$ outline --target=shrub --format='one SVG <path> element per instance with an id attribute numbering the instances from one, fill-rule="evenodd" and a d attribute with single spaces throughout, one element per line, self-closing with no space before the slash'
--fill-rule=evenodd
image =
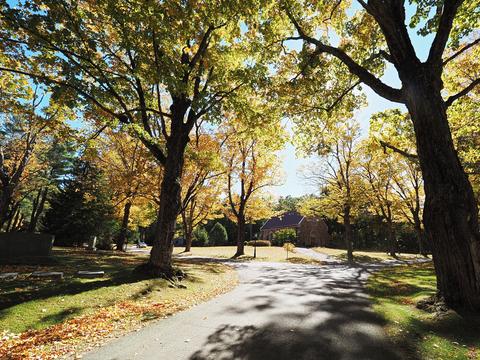
<path id="1" fill-rule="evenodd" d="M 209 245 L 211 246 L 215 246 L 226 245 L 228 242 L 228 237 L 227 232 L 224 226 L 218 222 L 216 222 L 213 227 L 210 231 L 209 236 Z"/>
<path id="2" fill-rule="evenodd" d="M 197 227 L 193 232 L 192 246 L 207 246 L 209 242 L 209 236 L 207 231 L 202 227 Z"/>
<path id="3" fill-rule="evenodd" d="M 267 240 L 250 240 L 252 241 L 247 241 L 245 244 L 248 246 L 255 246 L 255 242 L 257 247 L 269 247 L 271 246 L 271 242 Z"/>
<path id="4" fill-rule="evenodd" d="M 289 252 L 292 253 L 296 252 L 295 251 L 295 245 L 291 243 L 287 242 L 283 245 L 283 247 L 286 252 L 286 258 L 288 259 Z"/>
<path id="5" fill-rule="evenodd" d="M 295 243 L 296 241 L 296 233 L 294 229 L 281 229 L 283 230 L 276 231 L 273 235 L 273 239 L 272 244 L 275 246 L 284 246 L 282 245 L 288 242 L 291 243 Z"/>

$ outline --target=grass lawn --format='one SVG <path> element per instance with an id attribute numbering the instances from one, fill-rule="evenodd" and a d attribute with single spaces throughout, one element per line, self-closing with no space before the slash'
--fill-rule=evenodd
<path id="1" fill-rule="evenodd" d="M 390 267 L 372 274 L 367 283 L 367 290 L 374 302 L 374 310 L 383 316 L 387 322 L 386 331 L 393 341 L 406 352 L 409 358 L 430 360 L 469 359 L 480 359 L 480 317 L 469 314 L 461 316 L 452 311 L 442 314 L 431 314 L 416 308 L 415 304 L 421 299 L 435 293 L 435 282 L 436 282 L 432 263 L 405 266 Z"/>
<path id="2" fill-rule="evenodd" d="M 364 251 L 354 251 L 353 255 L 356 262 L 362 262 L 366 263 L 375 262 L 386 260 L 391 260 L 396 259 L 384 252 Z M 346 250 L 342 249 L 338 249 L 323 247 L 317 247 L 312 250 L 331 256 L 340 260 L 347 260 Z M 397 257 L 397 259 L 404 260 L 419 258 L 424 258 L 420 256 L 415 254 L 402 254 Z"/>
<path id="3" fill-rule="evenodd" d="M 161 279 L 145 278 L 132 272 L 133 268 L 146 259 L 146 255 L 121 254 L 110 252 L 101 252 L 91 253 L 84 250 L 66 249 L 54 249 L 53 261 L 41 266 L 23 265 L 0 265 L 0 272 L 13 272 L 28 273 L 34 271 L 63 271 L 65 276 L 64 280 L 37 280 L 22 274 L 17 280 L 2 282 L 0 289 L 0 330 L 4 333 L 0 340 L 0 359 L 9 354 L 17 358 L 48 358 L 82 348 L 82 343 L 90 345 L 96 341 L 119 332 L 132 330 L 148 320 L 166 316 L 180 310 L 187 308 L 233 288 L 237 281 L 236 272 L 226 265 L 203 262 L 190 262 L 186 259 L 177 259 L 175 264 L 185 270 L 189 276 L 180 285 Z M 79 270 L 104 270 L 106 274 L 104 278 L 88 279 L 79 279 L 73 275 Z"/>
<path id="4" fill-rule="evenodd" d="M 289 260 L 286 259 L 286 251 L 281 247 L 272 246 L 270 247 L 257 247 L 257 257 L 253 259 L 254 247 L 250 246 L 245 246 L 245 255 L 238 258 L 237 260 L 244 261 L 255 260 L 255 261 L 278 262 L 286 262 L 308 264 L 320 264 L 320 262 L 310 258 L 310 257 L 297 253 L 289 253 Z M 174 254 L 187 254 L 195 256 L 200 256 L 227 259 L 232 258 L 236 251 L 236 246 L 215 246 L 211 247 L 192 247 L 190 253 L 183 253 L 184 249 L 183 247 L 174 247 Z"/>

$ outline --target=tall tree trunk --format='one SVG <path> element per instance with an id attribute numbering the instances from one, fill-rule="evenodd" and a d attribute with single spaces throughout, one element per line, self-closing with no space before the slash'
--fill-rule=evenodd
<path id="1" fill-rule="evenodd" d="M 425 193 L 424 224 L 427 240 L 431 244 L 437 279 L 437 286 L 439 293 L 450 307 L 480 310 L 480 241 L 477 206 L 472 188 L 460 162 L 452 140 L 447 117 L 445 104 L 440 93 L 442 85 L 440 77 L 423 70 L 412 74 L 404 82 L 404 90 L 407 97 L 407 104 L 415 129 L 419 159 L 424 180 Z"/>
<path id="2" fill-rule="evenodd" d="M 233 257 L 238 257 L 244 255 L 245 231 L 245 217 L 242 212 L 237 218 L 237 249 L 236 253 Z"/>
<path id="3" fill-rule="evenodd" d="M 0 196 L 0 229 L 2 228 L 4 224 L 8 219 L 8 212 L 12 199 L 13 191 L 12 187 L 8 185 L 3 188 L 1 193 Z"/>
<path id="4" fill-rule="evenodd" d="M 128 230 L 128 226 L 130 214 L 130 212 L 132 204 L 129 200 L 125 204 L 123 212 L 123 216 L 121 228 L 119 235 L 117 238 L 116 246 L 116 250 L 120 251 L 124 251 L 124 247 L 126 242 Z"/>
<path id="5" fill-rule="evenodd" d="M 344 216 L 343 214 L 344 221 L 345 235 L 344 233 L 345 238 L 345 242 L 347 251 L 347 259 L 349 263 L 353 263 L 353 257 L 352 236 L 352 231 L 350 219 L 350 206 L 348 205 L 344 207 Z"/>
<path id="6" fill-rule="evenodd" d="M 181 136 L 171 137 L 167 145 L 168 154 L 166 159 L 160 193 L 160 203 L 151 253 L 149 261 L 142 269 L 155 276 L 167 277 L 171 277 L 175 275 L 172 265 L 173 241 L 175 230 L 177 217 L 181 209 L 181 178 L 183 169 L 185 148 L 188 142 L 188 134 Z"/>
<path id="7" fill-rule="evenodd" d="M 35 232 L 40 216 L 43 212 L 44 207 L 48 191 L 47 187 L 43 188 L 45 189 L 40 190 L 34 203 L 34 204 L 31 215 L 28 231 L 31 232 Z"/>
<path id="8" fill-rule="evenodd" d="M 393 226 L 393 221 L 390 217 L 387 220 L 387 240 L 389 248 L 389 255 L 393 257 L 397 257 L 397 250 L 395 234 Z"/>
<path id="9" fill-rule="evenodd" d="M 15 213 L 11 227 L 9 230 L 10 231 L 14 231 L 18 230 L 19 224 L 21 223 L 23 216 L 20 211 L 21 210 L 17 209 L 16 213 Z"/>
<path id="10" fill-rule="evenodd" d="M 182 212 L 183 229 L 185 242 L 185 248 L 184 252 L 189 252 L 191 251 L 192 241 L 193 240 L 192 233 L 192 227 L 190 221 L 190 220 L 185 213 L 186 212 Z"/>
<path id="11" fill-rule="evenodd" d="M 413 214 L 414 225 L 418 246 L 418 250 L 419 254 L 425 257 L 427 256 L 427 254 L 425 248 L 423 239 L 424 235 L 424 233 L 421 226 L 421 221 L 418 212 L 414 213 Z"/>
<path id="12" fill-rule="evenodd" d="M 13 225 L 14 219 L 19 208 L 19 205 L 21 205 L 17 202 L 9 213 L 8 218 L 8 222 L 5 230 L 6 232 L 10 232 L 11 230 Z"/>

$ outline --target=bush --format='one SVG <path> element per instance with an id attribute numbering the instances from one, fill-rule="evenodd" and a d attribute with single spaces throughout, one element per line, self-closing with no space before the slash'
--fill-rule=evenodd
<path id="1" fill-rule="evenodd" d="M 267 240 L 251 240 L 246 242 L 245 245 L 250 246 L 255 246 L 255 242 L 257 247 L 269 247 L 271 246 L 271 242 Z"/>
<path id="2" fill-rule="evenodd" d="M 296 233 L 294 229 L 281 229 L 283 230 L 276 231 L 273 235 L 273 239 L 272 244 L 275 246 L 284 246 L 282 245 L 288 242 L 291 243 L 295 243 L 296 241 Z"/>
<path id="3" fill-rule="evenodd" d="M 292 243 L 287 242 L 285 243 L 284 243 L 283 247 L 286 252 L 286 258 L 288 259 L 289 252 L 292 253 L 296 252 L 295 251 L 295 245 Z"/>
<path id="4" fill-rule="evenodd" d="M 209 242 L 209 236 L 207 231 L 202 227 L 197 227 L 193 232 L 192 246 L 207 246 Z"/>
<path id="5" fill-rule="evenodd" d="M 213 227 L 210 231 L 209 236 L 209 245 L 212 246 L 217 246 L 226 245 L 228 242 L 228 237 L 227 232 L 224 226 L 220 223 L 216 222 Z"/>

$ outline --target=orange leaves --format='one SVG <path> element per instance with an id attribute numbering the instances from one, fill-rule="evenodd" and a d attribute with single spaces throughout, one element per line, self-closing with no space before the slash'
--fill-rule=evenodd
<path id="1" fill-rule="evenodd" d="M 0 359 L 20 360 L 27 359 L 55 359 L 67 355 L 72 356 L 88 350 L 92 347 L 103 343 L 106 339 L 120 335 L 143 326 L 147 320 L 164 318 L 177 312 L 186 309 L 232 289 L 236 282 L 236 277 L 228 275 L 211 287 L 188 290 L 179 290 L 171 297 L 157 301 L 150 300 L 145 297 L 135 300 L 125 300 L 111 306 L 101 307 L 92 313 L 77 317 L 41 330 L 29 330 L 20 334 L 15 334 L 8 332 L 0 333 Z"/>

